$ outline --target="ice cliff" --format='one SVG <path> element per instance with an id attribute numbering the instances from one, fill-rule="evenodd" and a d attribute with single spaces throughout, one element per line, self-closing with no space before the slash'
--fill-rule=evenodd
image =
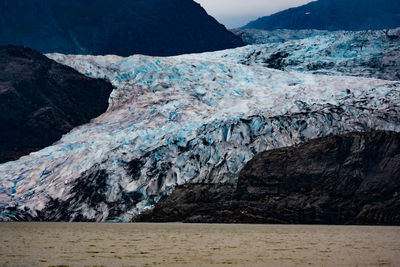
<path id="1" fill-rule="evenodd" d="M 14 161 L 0 165 L 0 220 L 125 221 L 130 221 L 139 213 L 153 206 L 162 196 L 171 192 L 176 186 L 191 182 L 203 182 L 235 184 L 241 168 L 258 153 L 270 149 L 294 145 L 313 138 L 356 131 L 381 130 L 400 131 L 400 82 L 367 78 L 282 71 L 268 68 L 255 59 L 243 65 L 249 51 L 266 49 L 268 45 L 256 45 L 210 53 L 161 58 L 137 55 L 126 58 L 114 56 L 78 56 L 55 54 L 47 55 L 52 59 L 72 67 L 90 77 L 107 79 L 116 87 L 110 96 L 108 111 L 88 124 L 74 129 L 54 145 Z"/>

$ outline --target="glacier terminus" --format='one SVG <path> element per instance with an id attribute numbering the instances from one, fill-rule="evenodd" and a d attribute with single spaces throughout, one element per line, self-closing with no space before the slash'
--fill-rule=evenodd
<path id="1" fill-rule="evenodd" d="M 399 72 L 398 46 L 400 37 L 391 44 L 383 42 L 384 33 L 371 32 L 372 45 L 364 44 L 362 48 L 355 48 L 350 56 L 342 51 L 347 50 L 345 44 L 336 56 L 329 53 L 326 39 L 351 45 L 358 33 L 349 33 L 345 37 L 335 36 L 334 32 L 312 37 L 292 39 L 286 42 L 255 43 L 245 47 L 214 52 L 168 57 L 155 57 L 136 55 L 130 57 L 47 54 L 49 58 L 69 66 L 90 77 L 107 79 L 114 85 L 106 112 L 89 123 L 74 129 L 51 146 L 11 162 L 0 165 L 0 220 L 59 221 L 131 221 L 141 212 L 148 209 L 177 186 L 190 182 L 236 184 L 240 169 L 259 152 L 299 144 L 314 138 L 359 131 L 380 130 L 400 131 L 400 85 L 395 72 Z M 367 60 L 378 56 L 372 50 L 380 45 L 384 46 L 386 65 L 375 72 L 372 66 L 365 72 L 360 71 Z M 281 69 L 272 68 L 268 60 L 273 53 L 291 51 L 281 61 Z M 304 54 L 295 49 L 319 49 L 325 51 L 318 60 L 309 57 L 300 59 Z M 324 62 L 313 69 L 304 67 L 306 60 Z"/>

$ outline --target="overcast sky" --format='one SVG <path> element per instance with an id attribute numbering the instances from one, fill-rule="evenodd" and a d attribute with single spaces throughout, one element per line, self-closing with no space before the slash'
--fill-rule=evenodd
<path id="1" fill-rule="evenodd" d="M 269 15 L 288 8 L 302 5 L 312 1 L 310 0 L 194 0 L 201 4 L 207 11 L 211 15 L 228 28 L 233 28 L 246 25 L 250 21 L 263 16 Z"/>

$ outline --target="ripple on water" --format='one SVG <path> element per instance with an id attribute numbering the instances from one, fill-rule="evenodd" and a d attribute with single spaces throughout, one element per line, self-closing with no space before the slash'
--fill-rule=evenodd
<path id="1" fill-rule="evenodd" d="M 207 265 L 288 266 L 400 266 L 400 227 L 298 226 L 258 225 L 195 225 L 173 224 L 98 224 L 4 223 L 0 225 L 0 262 L 5 266 L 131 266 L 133 261 L 138 266 L 171 265 Z"/>

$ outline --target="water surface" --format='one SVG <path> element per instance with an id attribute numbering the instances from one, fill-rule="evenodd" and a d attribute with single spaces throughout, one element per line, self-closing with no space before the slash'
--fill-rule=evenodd
<path id="1" fill-rule="evenodd" d="M 211 265 L 226 266 L 232 265 L 253 266 L 400 266 L 400 227 L 322 226 L 244 225 L 160 224 L 120 224 L 50 223 L 0 223 L 0 266 L 166 266 L 207 266 Z"/>

